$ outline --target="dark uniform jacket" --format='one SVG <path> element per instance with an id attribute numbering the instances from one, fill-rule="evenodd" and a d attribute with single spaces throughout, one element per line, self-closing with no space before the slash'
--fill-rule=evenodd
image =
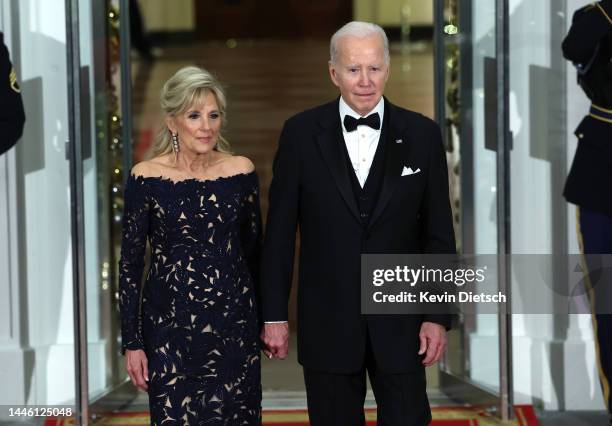
<path id="1" fill-rule="evenodd" d="M 285 123 L 274 162 L 262 263 L 262 300 L 264 321 L 283 321 L 288 319 L 287 307 L 292 278 L 296 230 L 299 225 L 300 239 L 298 301 L 298 358 L 301 364 L 312 370 L 335 373 L 355 373 L 363 367 L 368 337 L 379 369 L 391 373 L 417 372 L 423 368 L 418 352 L 420 327 L 424 320 L 450 327 L 450 315 L 361 315 L 360 282 L 361 253 L 455 253 L 455 243 L 449 198 L 447 165 L 439 128 L 434 122 L 419 114 L 398 107 L 386 101 L 380 140 L 371 170 L 360 197 L 356 197 L 353 172 L 349 167 L 339 114 L 339 104 L 337 100 L 294 116 Z M 401 176 L 406 165 L 421 171 L 409 176 Z"/>
<path id="2" fill-rule="evenodd" d="M 3 33 L 0 32 L 0 138 L 0 155 L 7 151 L 18 141 L 22 134 L 25 120 L 25 114 L 16 73 L 10 61 L 8 50 L 3 41 Z"/>
<path id="3" fill-rule="evenodd" d="M 577 150 L 566 183 L 564 194 L 567 200 L 583 208 L 612 216 L 612 0 L 603 0 L 575 11 L 571 28 L 562 45 L 564 56 L 575 64 L 578 71 L 578 81 L 592 103 L 589 113 L 579 125 L 575 132 L 579 140 Z"/>

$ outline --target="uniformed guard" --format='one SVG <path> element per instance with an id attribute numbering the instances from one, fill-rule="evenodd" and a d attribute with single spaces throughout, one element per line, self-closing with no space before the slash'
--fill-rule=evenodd
<path id="1" fill-rule="evenodd" d="M 3 41 L 3 33 L 0 32 L 0 103 L 0 155 L 9 150 L 19 140 L 22 135 L 25 121 L 25 115 L 19 86 L 16 73 L 10 61 L 9 52 Z"/>
<path id="2" fill-rule="evenodd" d="M 590 254 L 612 254 L 612 0 L 604 0 L 584 7 L 575 12 L 571 28 L 562 45 L 564 56 L 576 66 L 578 74 L 578 82 L 591 101 L 590 112 L 581 122 L 575 132 L 578 139 L 578 147 L 566 182 L 564 194 L 568 201 L 578 206 L 579 238 L 582 250 L 588 260 Z M 610 398 L 609 379 L 612 373 L 612 315 L 601 313 L 610 311 L 612 301 L 592 300 L 600 376 L 605 401 L 608 411 L 612 416 L 612 402 Z M 596 288 L 592 295 L 596 299 L 599 292 Z M 603 283 L 604 287 L 612 286 L 612 282 Z M 588 261 L 586 266 L 594 266 Z"/>

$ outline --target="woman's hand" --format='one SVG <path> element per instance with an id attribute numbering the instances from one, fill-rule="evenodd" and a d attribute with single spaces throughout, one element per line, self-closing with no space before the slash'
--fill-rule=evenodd
<path id="1" fill-rule="evenodd" d="M 147 381 L 148 383 L 148 362 L 145 353 L 142 349 L 136 350 L 125 350 L 125 362 L 127 371 L 132 383 L 138 388 L 144 391 L 148 391 Z"/>

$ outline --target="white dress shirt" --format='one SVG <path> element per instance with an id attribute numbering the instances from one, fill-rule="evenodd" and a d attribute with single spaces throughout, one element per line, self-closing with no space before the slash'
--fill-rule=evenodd
<path id="1" fill-rule="evenodd" d="M 381 133 L 384 114 L 384 100 L 382 97 L 373 110 L 364 117 L 366 117 L 374 113 L 378 113 L 380 117 L 381 128 L 377 130 L 365 125 L 359 125 L 355 131 L 351 132 L 347 132 L 343 124 L 346 114 L 357 119 L 362 117 L 352 109 L 341 96 L 339 103 L 339 111 L 344 140 L 355 173 L 362 189 L 368 176 L 379 141 Z"/>

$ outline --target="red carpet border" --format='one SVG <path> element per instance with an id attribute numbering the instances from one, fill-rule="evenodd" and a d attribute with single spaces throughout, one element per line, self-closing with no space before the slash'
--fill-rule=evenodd
<path id="1" fill-rule="evenodd" d="M 433 421 L 429 426 L 498 426 L 502 425 L 489 413 L 481 407 L 433 407 L 432 412 Z M 306 410 L 265 410 L 263 414 L 263 426 L 305 426 L 309 424 Z M 94 422 L 95 426 L 142 426 L 149 425 L 149 417 L 147 412 L 133 412 L 129 413 L 112 413 Z M 502 424 L 503 426 L 539 426 L 532 406 L 526 405 L 514 406 L 516 416 L 514 421 Z M 48 418 L 43 426 L 69 426 L 75 424 L 73 418 L 61 419 Z M 366 426 L 376 426 L 376 409 L 366 409 Z"/>

